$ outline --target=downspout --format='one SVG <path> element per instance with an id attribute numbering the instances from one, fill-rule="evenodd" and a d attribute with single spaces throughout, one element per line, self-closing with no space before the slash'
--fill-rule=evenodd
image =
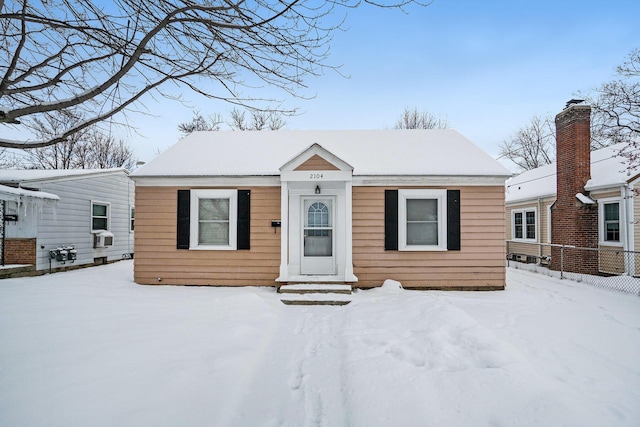
<path id="1" fill-rule="evenodd" d="M 629 183 L 625 183 L 623 187 L 623 203 L 624 225 L 625 225 L 624 234 L 623 251 L 634 251 L 635 242 L 634 241 L 634 221 L 632 221 L 633 215 L 633 188 Z M 635 271 L 635 258 L 632 253 L 628 255 L 625 255 L 625 274 L 629 275 L 633 275 Z"/>
<path id="2" fill-rule="evenodd" d="M 133 252 L 132 243 L 132 237 L 135 239 L 135 235 L 132 236 L 131 222 L 132 218 L 131 217 L 131 211 L 133 206 L 135 206 L 135 199 L 132 201 L 131 186 L 132 181 L 128 174 L 127 177 L 127 182 L 128 186 L 127 190 L 128 218 L 127 225 L 128 223 L 128 231 L 127 235 L 128 239 L 128 253 L 130 257 Z"/>
<path id="3" fill-rule="evenodd" d="M 0 232 L 1 232 L 0 239 L 0 265 L 3 266 L 5 265 L 5 246 L 6 228 L 5 213 L 6 205 L 5 200 L 0 200 L 0 213 L 2 224 L 0 224 L 1 227 Z"/>
<path id="4" fill-rule="evenodd" d="M 541 218 L 542 220 L 541 205 L 541 200 L 539 197 L 537 200 L 537 211 L 536 218 L 537 222 L 536 226 L 537 230 L 538 250 L 538 260 L 541 260 L 543 255 L 542 248 L 542 229 L 541 225 L 542 223 Z"/>

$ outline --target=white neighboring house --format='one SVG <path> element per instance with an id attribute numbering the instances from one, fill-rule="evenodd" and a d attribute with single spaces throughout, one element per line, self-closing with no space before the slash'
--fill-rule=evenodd
<path id="1" fill-rule="evenodd" d="M 91 264 L 101 264 L 133 256 L 134 200 L 134 183 L 129 177 L 128 171 L 122 168 L 107 169 L 51 170 L 0 170 L 0 200 L 4 207 L 0 211 L 4 226 L 2 230 L 2 264 L 7 265 L 31 265 L 30 271 L 44 272 Z"/>

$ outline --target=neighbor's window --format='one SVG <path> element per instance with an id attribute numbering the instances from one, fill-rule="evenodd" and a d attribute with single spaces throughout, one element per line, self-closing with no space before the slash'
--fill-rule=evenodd
<path id="1" fill-rule="evenodd" d="M 446 190 L 400 190 L 398 207 L 399 211 L 399 250 L 446 250 Z"/>
<path id="2" fill-rule="evenodd" d="M 620 202 L 615 202 L 613 203 L 603 203 L 602 208 L 603 213 L 601 216 L 603 220 L 602 228 L 603 242 L 620 242 Z"/>
<path id="3" fill-rule="evenodd" d="M 513 239 L 532 240 L 536 239 L 536 210 L 512 210 L 513 226 Z"/>
<path id="4" fill-rule="evenodd" d="M 132 207 L 131 206 L 130 211 L 130 232 L 133 232 L 134 230 L 135 209 L 136 208 Z"/>
<path id="5" fill-rule="evenodd" d="M 191 219 L 190 248 L 195 249 L 230 250 L 235 250 L 237 246 L 236 238 L 237 226 L 237 191 L 233 190 L 191 190 Z"/>
<path id="6" fill-rule="evenodd" d="M 109 230 L 109 215 L 110 205 L 107 203 L 97 202 L 91 201 L 92 221 L 92 231 Z"/>

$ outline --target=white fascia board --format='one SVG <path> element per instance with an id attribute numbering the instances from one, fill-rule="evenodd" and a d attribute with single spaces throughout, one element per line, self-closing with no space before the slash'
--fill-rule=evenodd
<path id="1" fill-rule="evenodd" d="M 333 170 L 329 171 L 323 170 L 313 171 L 315 170 L 297 171 L 283 171 L 281 175 L 281 181 L 310 182 L 335 181 L 352 181 L 352 176 L 351 171 L 337 171 Z"/>
<path id="2" fill-rule="evenodd" d="M 35 178 L 16 181 L 20 183 L 20 185 L 38 184 L 42 184 L 56 182 L 61 182 L 73 180 L 78 180 L 112 175 L 123 174 L 125 176 L 130 178 L 129 172 L 123 168 L 118 168 L 114 169 L 97 170 L 85 173 L 71 173 L 68 175 L 63 175 L 52 177 Z"/>
<path id="3" fill-rule="evenodd" d="M 347 171 L 293 171 L 284 173 L 280 176 L 149 176 L 131 176 L 137 186 L 186 186 L 190 187 L 197 186 L 226 186 L 230 187 L 245 186 L 280 186 L 281 181 L 293 182 L 352 181 L 353 186 L 489 186 L 504 185 L 505 176 L 353 176 Z"/>
<path id="4" fill-rule="evenodd" d="M 554 193 L 546 196 L 543 196 L 532 198 L 517 200 L 505 201 L 505 207 L 510 208 L 516 208 L 524 206 L 530 206 L 537 205 L 538 201 L 544 201 L 550 199 L 553 205 L 556 199 L 556 194 Z"/>
<path id="5" fill-rule="evenodd" d="M 183 176 L 141 177 L 134 176 L 132 178 L 137 186 L 162 187 L 196 187 L 200 186 L 205 187 L 229 187 L 250 186 L 261 187 L 259 186 L 280 187 L 280 176 L 239 176 L 235 177 L 229 176 L 219 177 L 209 176 L 197 176 L 187 177 Z"/>
<path id="6" fill-rule="evenodd" d="M 585 191 L 587 191 L 591 194 L 594 195 L 598 193 L 604 193 L 612 191 L 620 191 L 621 189 L 624 185 L 624 183 L 620 183 L 622 184 L 616 184 L 612 185 L 610 184 L 599 186 L 595 186 L 587 188 L 585 186 Z"/>
<path id="7" fill-rule="evenodd" d="M 353 186 L 449 186 L 503 186 L 508 176 L 353 176 Z"/>

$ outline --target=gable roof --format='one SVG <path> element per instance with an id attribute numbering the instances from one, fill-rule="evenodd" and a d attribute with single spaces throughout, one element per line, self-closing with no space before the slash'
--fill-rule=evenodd
<path id="1" fill-rule="evenodd" d="M 354 175 L 419 176 L 493 176 L 506 177 L 512 175 L 506 168 L 455 130 L 364 130 L 330 131 L 301 131 L 293 130 L 236 132 L 230 131 L 194 132 L 133 173 L 131 177 L 156 177 L 181 176 L 185 177 L 220 176 L 278 176 L 282 167 L 288 164 L 307 149 L 316 144 L 352 167 Z"/>
<path id="2" fill-rule="evenodd" d="M 106 175 L 116 173 L 123 173 L 128 174 L 127 170 L 123 168 L 112 168 L 108 169 L 27 169 L 23 170 L 17 169 L 0 169 L 0 183 L 23 183 L 39 181 L 47 181 L 65 178 L 76 178 L 94 175 Z"/>
<path id="3" fill-rule="evenodd" d="M 335 170 L 348 170 L 353 171 L 353 167 L 321 146 L 317 143 L 315 143 L 306 149 L 301 153 L 300 153 L 280 167 L 280 171 L 297 170 L 307 162 L 312 159 L 319 159 L 320 163 L 326 162 L 331 168 L 335 168 Z"/>
<path id="4" fill-rule="evenodd" d="M 620 186 L 628 182 L 640 172 L 640 167 L 636 167 L 635 170 L 628 170 L 624 158 L 618 155 L 621 149 L 625 147 L 627 143 L 621 143 L 591 152 L 591 178 L 584 187 L 587 191 Z M 506 183 L 506 202 L 509 203 L 547 197 L 556 197 L 556 162 L 525 172 L 510 179 Z"/>

